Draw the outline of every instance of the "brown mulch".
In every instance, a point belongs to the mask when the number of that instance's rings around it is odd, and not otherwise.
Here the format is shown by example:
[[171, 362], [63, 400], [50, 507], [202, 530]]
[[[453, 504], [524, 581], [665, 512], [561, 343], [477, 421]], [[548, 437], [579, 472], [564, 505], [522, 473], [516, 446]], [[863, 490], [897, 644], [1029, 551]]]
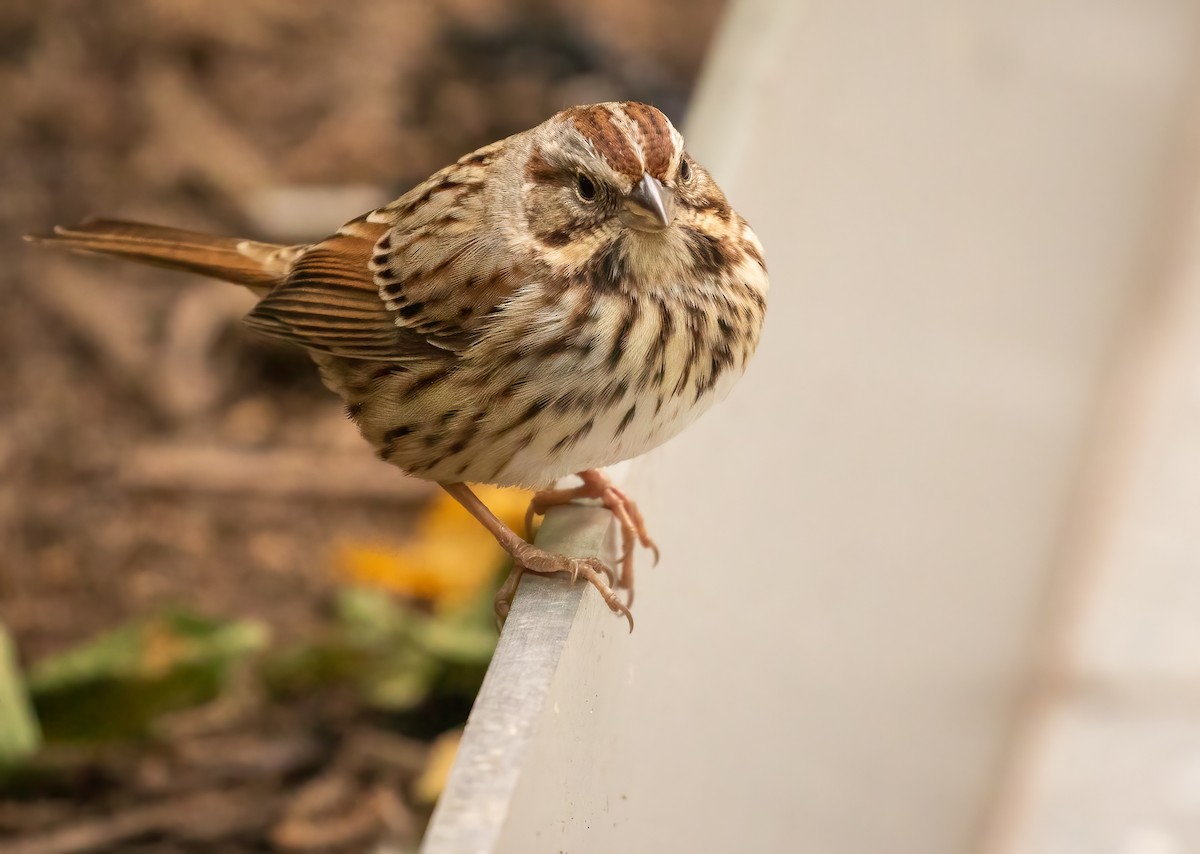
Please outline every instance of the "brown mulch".
[[[302, 3], [285, 0], [7, 0], [0, 4], [0, 247], [0, 616], [25, 662], [33, 662], [158, 608], [181, 604], [198, 613], [261, 619], [281, 643], [308, 637], [325, 626], [336, 582], [329, 554], [342, 542], [400, 541], [429, 490], [374, 461], [302, 354], [253, 338], [238, 324], [250, 298], [232, 288], [157, 271], [32, 251], [19, 242], [20, 234], [100, 213], [277, 240], [308, 240], [401, 191], [459, 154], [533, 124], [567, 104], [617, 97], [652, 101], [678, 120], [719, 14], [722, 0], [654, 4], [638, 0], [486, 0]], [[7, 852], [357, 850], [380, 837], [414, 845], [429, 811], [407, 799], [430, 735], [462, 722], [462, 704], [432, 705], [417, 724], [379, 717], [339, 694], [281, 705], [264, 702], [220, 727], [54, 758], [60, 767], [21, 782], [19, 796], [0, 797], [0, 849]]]

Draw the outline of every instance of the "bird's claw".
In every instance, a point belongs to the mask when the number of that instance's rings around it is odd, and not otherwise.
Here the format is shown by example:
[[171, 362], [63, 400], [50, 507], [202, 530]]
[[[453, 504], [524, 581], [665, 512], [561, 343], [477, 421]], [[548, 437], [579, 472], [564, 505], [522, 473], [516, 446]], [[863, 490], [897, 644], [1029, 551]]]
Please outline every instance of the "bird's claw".
[[595, 587], [609, 608], [627, 619], [632, 632], [633, 619], [627, 606], [621, 603], [613, 588], [615, 581], [614, 571], [597, 557], [571, 558], [546, 552], [534, 546], [527, 545], [515, 553], [513, 570], [497, 592], [494, 606], [498, 624], [502, 625], [510, 610], [522, 574], [527, 571], [542, 574], [569, 573], [572, 584], [581, 578]]
[[526, 530], [532, 540], [534, 517], [545, 513], [550, 507], [567, 503], [577, 498], [588, 498], [597, 499], [617, 518], [621, 531], [620, 573], [613, 582], [613, 572], [605, 567], [611, 584], [627, 591], [627, 606], [633, 603], [634, 555], [636, 544], [652, 550], [655, 567], [660, 560], [660, 550], [648, 533], [644, 518], [636, 504], [601, 471], [593, 469], [578, 474], [584, 484], [573, 488], [544, 491], [536, 494], [531, 501], [526, 513]]

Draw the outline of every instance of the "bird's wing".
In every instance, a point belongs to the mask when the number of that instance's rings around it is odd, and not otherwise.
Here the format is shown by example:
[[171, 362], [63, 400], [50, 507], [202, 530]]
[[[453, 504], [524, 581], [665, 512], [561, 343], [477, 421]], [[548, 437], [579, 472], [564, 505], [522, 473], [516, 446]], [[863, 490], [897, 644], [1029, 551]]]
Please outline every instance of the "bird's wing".
[[439, 349], [400, 329], [379, 295], [369, 266], [374, 244], [387, 229], [384, 225], [369, 222], [362, 218], [345, 225], [334, 235], [308, 247], [295, 262], [286, 278], [257, 304], [246, 318], [247, 325], [258, 332], [298, 344], [308, 349], [350, 358], [384, 361], [407, 361], [436, 355]]
[[484, 183], [488, 164], [500, 144], [483, 148], [441, 171], [393, 203], [347, 224], [335, 235], [314, 245], [299, 258], [286, 281], [261, 301], [246, 320], [254, 329], [294, 341], [308, 348], [352, 358], [397, 361], [453, 356], [471, 344], [490, 315], [515, 291], [519, 280], [507, 253], [498, 250], [496, 233], [488, 227]]
[[490, 209], [486, 187], [491, 161], [502, 151], [503, 143], [494, 144], [471, 153], [373, 216], [394, 226], [379, 242], [371, 264], [381, 297], [397, 316], [397, 323], [439, 346], [458, 351], [469, 345], [487, 321], [520, 284], [521, 274], [495, 225], [499, 218]]

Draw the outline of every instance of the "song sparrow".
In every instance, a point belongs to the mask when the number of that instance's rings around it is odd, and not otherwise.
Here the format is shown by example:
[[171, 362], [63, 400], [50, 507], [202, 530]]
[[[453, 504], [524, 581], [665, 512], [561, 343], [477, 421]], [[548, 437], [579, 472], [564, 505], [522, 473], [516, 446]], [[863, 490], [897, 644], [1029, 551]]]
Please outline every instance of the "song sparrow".
[[[596, 587], [612, 610], [633, 619], [610, 585], [632, 591], [633, 540], [653, 548], [636, 506], [597, 469], [645, 452], [675, 435], [722, 397], [742, 373], [759, 340], [768, 281], [760, 243], [705, 170], [685, 152], [682, 138], [661, 111], [630, 101], [570, 108], [534, 128], [468, 154], [387, 206], [353, 219], [329, 238], [310, 245], [283, 246], [128, 222], [93, 220], [37, 240], [194, 272], [245, 285], [262, 298], [245, 321], [257, 331], [306, 347], [327, 386], [343, 398], [350, 416], [381, 457], [413, 476], [438, 482], [496, 536], [518, 568], [498, 594], [498, 613], [506, 612], [521, 570], [582, 575]], [[532, 546], [496, 518], [467, 487], [468, 481], [545, 488], [569, 472], [580, 475], [582, 487], [538, 493], [529, 516], [576, 497], [599, 497], [619, 518], [625, 540], [619, 578], [597, 558], [567, 558]]]

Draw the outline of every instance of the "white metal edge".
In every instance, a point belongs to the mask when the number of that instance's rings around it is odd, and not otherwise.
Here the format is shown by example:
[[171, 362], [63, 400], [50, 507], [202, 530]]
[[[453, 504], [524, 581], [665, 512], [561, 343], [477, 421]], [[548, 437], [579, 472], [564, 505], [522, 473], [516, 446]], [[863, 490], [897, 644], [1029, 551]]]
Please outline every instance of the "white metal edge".
[[[425, 854], [473, 854], [492, 851], [498, 842], [548, 698], [568, 638], [585, 595], [596, 595], [589, 584], [572, 583], [566, 578], [525, 575], [470, 716], [448, 782], [434, 812], [420, 850]], [[552, 509], [546, 516], [537, 538], [538, 545], [547, 550], [572, 556], [606, 555], [615, 517], [601, 507], [570, 505]]]

